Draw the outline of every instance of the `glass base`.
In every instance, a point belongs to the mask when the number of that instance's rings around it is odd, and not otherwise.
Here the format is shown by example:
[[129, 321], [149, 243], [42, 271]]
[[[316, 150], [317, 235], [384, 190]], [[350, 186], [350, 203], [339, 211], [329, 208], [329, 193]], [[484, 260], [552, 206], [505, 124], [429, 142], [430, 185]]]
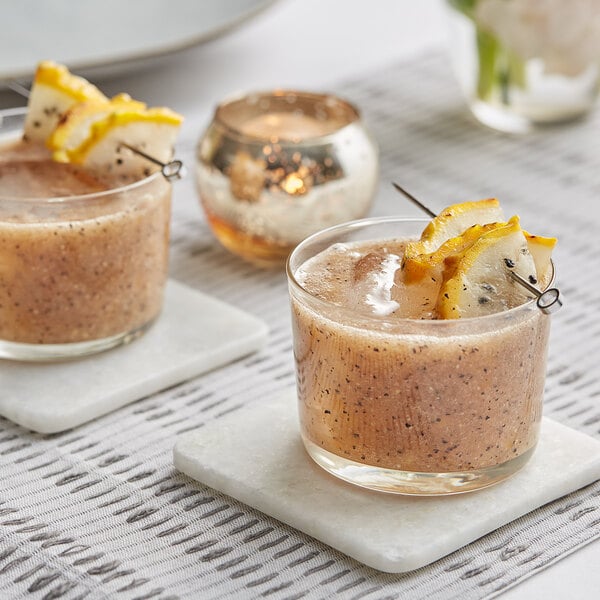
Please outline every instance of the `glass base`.
[[460, 494], [488, 487], [508, 478], [521, 469], [529, 460], [535, 450], [535, 446], [513, 459], [502, 464], [473, 471], [436, 473], [424, 472], [411, 472], [372, 466], [346, 459], [325, 450], [303, 437], [304, 445], [310, 457], [321, 467], [338, 478], [361, 487], [383, 492], [408, 495], [430, 496]]
[[296, 244], [278, 244], [240, 230], [214, 215], [206, 209], [207, 218], [214, 234], [222, 245], [229, 251], [247, 261], [261, 268], [279, 267], [284, 264], [289, 254]]
[[471, 102], [470, 109], [479, 122], [497, 131], [514, 134], [524, 134], [536, 129], [567, 123], [580, 119], [588, 112], [585, 109], [575, 108], [569, 111], [567, 110], [558, 114], [553, 113], [536, 115], [536, 117], [525, 116], [508, 108], [505, 108], [477, 100]]
[[105, 351], [121, 345], [127, 344], [138, 338], [152, 326], [156, 319], [154, 319], [134, 330], [110, 337], [82, 342], [59, 344], [31, 344], [0, 340], [0, 359], [29, 362], [47, 362], [73, 359]]

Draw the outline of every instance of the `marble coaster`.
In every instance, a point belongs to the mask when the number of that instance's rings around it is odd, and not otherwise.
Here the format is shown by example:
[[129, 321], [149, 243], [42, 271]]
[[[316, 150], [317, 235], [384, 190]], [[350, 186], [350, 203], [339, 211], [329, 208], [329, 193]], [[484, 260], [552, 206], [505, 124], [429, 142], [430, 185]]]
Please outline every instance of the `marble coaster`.
[[167, 285], [163, 310], [157, 322], [142, 336], [130, 344], [84, 358], [67, 362], [39, 364], [7, 361], [0, 361], [0, 414], [24, 427], [43, 433], [53, 433], [75, 427], [150, 394], [188, 379], [244, 356], [260, 348], [267, 339], [267, 327], [262, 321], [234, 307], [174, 281], [170, 280]]
[[348, 484], [331, 476], [315, 465], [304, 451], [299, 435], [294, 394], [264, 402], [258, 402], [180, 437], [174, 448], [174, 465], [182, 472], [314, 537], [365, 564], [379, 570], [394, 573], [409, 571], [426, 565], [548, 502], [580, 488], [600, 478], [600, 442], [549, 419], [543, 419], [540, 442], [530, 462], [515, 476], [497, 485], [472, 493], [434, 498], [400, 496], [369, 491]]

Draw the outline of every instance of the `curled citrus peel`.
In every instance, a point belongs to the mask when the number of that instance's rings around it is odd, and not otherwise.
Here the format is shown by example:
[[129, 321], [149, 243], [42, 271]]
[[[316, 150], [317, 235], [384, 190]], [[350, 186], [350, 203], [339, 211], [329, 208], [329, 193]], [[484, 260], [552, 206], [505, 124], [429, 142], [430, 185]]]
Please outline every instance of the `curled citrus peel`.
[[505, 221], [498, 199], [492, 198], [478, 201], [470, 201], [451, 205], [440, 212], [426, 227], [422, 233], [420, 240], [422, 253], [432, 253], [446, 241], [462, 234], [468, 228], [477, 224], [483, 224]]

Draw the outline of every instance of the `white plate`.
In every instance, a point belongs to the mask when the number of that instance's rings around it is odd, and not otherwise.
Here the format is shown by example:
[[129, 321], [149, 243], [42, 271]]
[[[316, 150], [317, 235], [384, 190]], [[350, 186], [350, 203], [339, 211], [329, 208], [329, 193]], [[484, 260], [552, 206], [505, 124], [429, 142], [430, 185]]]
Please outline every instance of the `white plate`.
[[218, 36], [250, 18], [271, 4], [274, 0], [21, 0], [0, 0], [0, 81], [21, 78], [30, 78], [37, 63], [44, 59], [52, 59], [80, 72], [93, 68], [102, 67], [102, 72], [107, 72], [107, 68], [120, 71], [139, 60], [163, 55], [201, 43]]

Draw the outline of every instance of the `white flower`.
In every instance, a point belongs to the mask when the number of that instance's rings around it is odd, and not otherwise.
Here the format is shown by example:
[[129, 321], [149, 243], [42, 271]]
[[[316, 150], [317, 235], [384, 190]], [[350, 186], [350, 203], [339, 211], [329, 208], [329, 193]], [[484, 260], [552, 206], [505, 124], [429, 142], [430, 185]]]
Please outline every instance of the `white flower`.
[[600, 0], [479, 0], [475, 13], [478, 24], [495, 35], [502, 44], [523, 59], [539, 58], [543, 60], [547, 71], [569, 76], [578, 75], [590, 65], [600, 62]]

